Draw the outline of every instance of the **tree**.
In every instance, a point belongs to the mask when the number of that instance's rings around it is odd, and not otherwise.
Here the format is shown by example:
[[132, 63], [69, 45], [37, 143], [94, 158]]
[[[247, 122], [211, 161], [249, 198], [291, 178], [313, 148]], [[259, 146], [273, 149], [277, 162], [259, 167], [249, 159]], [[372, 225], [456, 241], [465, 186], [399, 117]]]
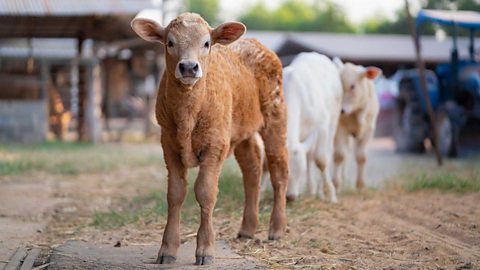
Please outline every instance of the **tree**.
[[424, 3], [424, 7], [428, 9], [440, 9], [461, 10], [467, 10], [480, 11], [480, 3], [476, 0], [434, 0], [436, 1], [431, 0]]
[[256, 4], [239, 18], [249, 29], [260, 30], [295, 31], [314, 31], [337, 32], [353, 32], [354, 28], [347, 19], [342, 9], [337, 5], [329, 1], [316, 0], [312, 3], [304, 0], [285, 0], [279, 7], [273, 10], [268, 10], [263, 3]]
[[188, 11], [200, 14], [212, 27], [218, 24], [219, 22], [218, 15], [220, 8], [219, 1], [217, 0], [186, 0], [187, 5], [187, 9]]
[[[379, 33], [402, 34], [408, 34], [408, 25], [407, 18], [404, 7], [402, 7], [396, 11], [396, 15], [394, 20], [389, 20], [384, 18], [378, 19], [373, 18], [366, 21], [361, 27], [364, 33]], [[422, 8], [427, 9], [456, 10], [467, 10], [480, 11], [480, 3], [476, 0], [424, 0], [421, 4]], [[439, 27], [431, 24], [423, 25], [422, 33], [433, 35]], [[466, 35], [466, 31], [459, 31], [459, 34]], [[445, 28], [446, 32], [450, 33], [451, 29]]]

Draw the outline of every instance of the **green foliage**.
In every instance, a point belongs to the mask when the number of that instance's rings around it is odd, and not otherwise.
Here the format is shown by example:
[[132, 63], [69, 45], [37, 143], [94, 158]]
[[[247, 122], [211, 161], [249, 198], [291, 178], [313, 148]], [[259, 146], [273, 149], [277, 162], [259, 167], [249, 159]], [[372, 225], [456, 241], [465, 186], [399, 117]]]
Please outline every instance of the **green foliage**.
[[431, 0], [424, 3], [424, 7], [427, 9], [441, 9], [462, 10], [467, 10], [480, 11], [480, 3], [476, 0]]
[[366, 33], [394, 34], [409, 34], [409, 28], [408, 19], [406, 15], [405, 9], [403, 7], [396, 11], [396, 19], [392, 21], [382, 16], [380, 19], [373, 19], [368, 20], [362, 27]]
[[[390, 20], [383, 17], [378, 18], [378, 17], [369, 19], [361, 26], [362, 32], [368, 33], [409, 34], [409, 28], [407, 15], [404, 7], [402, 6], [396, 11], [396, 15], [394, 19]], [[480, 11], [480, 3], [475, 0], [429, 0], [427, 1], [422, 1], [422, 8], [427, 9], [452, 10], [467, 10]], [[422, 33], [428, 35], [434, 35], [439, 26], [431, 24], [425, 24], [422, 29]], [[459, 35], [467, 35], [468, 31], [463, 30], [459, 31]], [[447, 26], [444, 30], [448, 33], [451, 33], [451, 29]]]
[[411, 191], [423, 190], [428, 189], [434, 189], [443, 191], [466, 192], [476, 192], [480, 191], [480, 177], [478, 174], [474, 174], [472, 178], [466, 178], [456, 175], [448, 173], [439, 174], [433, 175], [422, 174], [418, 176], [411, 182], [407, 183], [407, 189]]
[[285, 0], [277, 9], [271, 10], [267, 9], [263, 3], [257, 3], [238, 19], [246, 25], [248, 29], [257, 30], [297, 31], [312, 31], [335, 32], [353, 32], [354, 28], [347, 19], [342, 9], [337, 5], [330, 1], [321, 1], [317, 0], [312, 3], [302, 0]]
[[187, 7], [188, 11], [200, 14], [212, 27], [218, 24], [219, 22], [218, 16], [219, 12], [220, 5], [218, 0], [187, 0]]

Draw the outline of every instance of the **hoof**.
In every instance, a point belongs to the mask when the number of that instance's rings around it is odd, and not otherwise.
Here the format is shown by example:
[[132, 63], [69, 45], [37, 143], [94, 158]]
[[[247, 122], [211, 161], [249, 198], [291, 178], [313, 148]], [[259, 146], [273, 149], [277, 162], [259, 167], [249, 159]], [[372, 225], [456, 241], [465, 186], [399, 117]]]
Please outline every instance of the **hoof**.
[[291, 195], [289, 194], [285, 196], [287, 197], [286, 198], [287, 202], [292, 202], [296, 200], [296, 196], [295, 195]]
[[275, 241], [278, 240], [282, 238], [282, 234], [278, 233], [269, 233], [268, 237], [268, 241], [269, 240]]
[[176, 257], [167, 255], [162, 255], [164, 256], [159, 256], [157, 259], [156, 263], [159, 264], [171, 264], [175, 263], [176, 259]]
[[253, 239], [253, 235], [248, 234], [244, 232], [241, 232], [241, 231], [237, 234], [237, 238], [240, 239]]
[[212, 256], [196, 256], [196, 260], [195, 265], [209, 265], [213, 264], [214, 260], [214, 257]]
[[338, 203], [338, 199], [335, 197], [333, 198], [331, 198], [329, 202], [329, 203], [333, 204], [337, 204]]

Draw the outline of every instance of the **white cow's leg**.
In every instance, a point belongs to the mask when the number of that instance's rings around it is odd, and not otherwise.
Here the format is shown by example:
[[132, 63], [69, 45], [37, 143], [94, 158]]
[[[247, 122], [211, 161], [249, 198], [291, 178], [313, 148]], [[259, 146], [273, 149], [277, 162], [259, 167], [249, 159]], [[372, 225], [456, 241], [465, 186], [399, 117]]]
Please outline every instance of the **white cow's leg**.
[[319, 175], [319, 171], [320, 172], [315, 163], [314, 157], [312, 155], [308, 161], [308, 170], [307, 168], [308, 176], [308, 180], [307, 191], [310, 196], [318, 196], [321, 200], [325, 200], [325, 194], [323, 190], [323, 185], [322, 181], [318, 181], [319, 178], [320, 180], [321, 175]]
[[333, 182], [338, 191], [342, 188], [344, 173], [344, 166], [347, 152], [348, 148], [348, 134], [345, 133], [341, 127], [338, 127], [337, 133], [335, 137], [334, 150], [333, 158], [334, 162], [333, 178]]
[[268, 190], [272, 190], [270, 180], [270, 176], [268, 170], [268, 168], [266, 171], [264, 167], [263, 172], [261, 179], [261, 191], [260, 189], [261, 194], [265, 193]]
[[302, 147], [295, 147], [289, 154], [289, 168], [290, 172], [288, 184], [287, 195], [287, 200], [292, 201], [296, 199], [300, 195], [301, 185], [305, 185], [307, 176], [306, 172], [307, 168], [307, 156], [305, 152]]
[[323, 187], [323, 190], [319, 190], [317, 187], [317, 195], [318, 194], [325, 192], [325, 194], [331, 203], [337, 203], [336, 190], [330, 177], [328, 172], [329, 164], [330, 158], [329, 160], [329, 155], [331, 155], [331, 147], [328, 146], [328, 130], [321, 130], [318, 137], [317, 145], [315, 151], [315, 162], [321, 173], [321, 178], [323, 182], [323, 186], [321, 185], [316, 185], [319, 187]]
[[314, 172], [312, 170], [314, 166], [315, 168], [313, 153], [308, 153], [307, 155], [307, 159], [306, 178], [306, 194], [310, 196], [315, 196], [316, 194], [316, 189], [317, 185], [316, 180], [316, 176]]
[[[323, 185], [318, 185], [319, 189], [317, 191], [317, 194], [321, 194], [325, 193], [326, 197], [327, 195], [331, 203], [335, 203], [338, 201], [337, 199], [335, 186], [334, 186], [332, 181], [329, 176], [329, 174], [327, 168], [327, 160], [326, 155], [325, 157], [316, 159], [316, 163], [319, 169], [320, 169], [321, 176], [322, 182], [323, 180]], [[321, 191], [320, 188], [321, 188], [323, 189]], [[318, 195], [321, 197], [323, 196]]]
[[266, 161], [265, 153], [265, 149], [264, 145], [263, 140], [260, 135], [260, 134], [256, 133], [254, 136], [255, 142], [259, 148], [262, 168], [261, 185], [261, 189], [260, 187], [261, 196], [265, 191], [270, 190], [272, 190], [270, 181], [270, 177], [268, 169], [268, 165]]

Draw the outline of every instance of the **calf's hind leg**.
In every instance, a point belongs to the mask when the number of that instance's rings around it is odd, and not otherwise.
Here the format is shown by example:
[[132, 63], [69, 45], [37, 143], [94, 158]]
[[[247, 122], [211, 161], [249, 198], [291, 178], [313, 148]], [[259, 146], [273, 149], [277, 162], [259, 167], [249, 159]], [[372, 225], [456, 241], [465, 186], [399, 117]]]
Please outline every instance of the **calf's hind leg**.
[[286, 123], [284, 106], [281, 106], [282, 110], [278, 106], [279, 110], [276, 115], [277, 117], [268, 119], [266, 116], [265, 125], [261, 133], [265, 146], [265, 150], [274, 194], [274, 203], [271, 215], [268, 239], [275, 240], [281, 238], [284, 234], [286, 227], [286, 193], [288, 182], [288, 155], [286, 147]]
[[262, 163], [261, 150], [254, 136], [236, 145], [234, 154], [242, 172], [245, 195], [244, 211], [241, 228], [238, 234], [238, 238], [253, 238], [258, 224], [259, 193], [260, 189], [260, 180], [262, 173]]

